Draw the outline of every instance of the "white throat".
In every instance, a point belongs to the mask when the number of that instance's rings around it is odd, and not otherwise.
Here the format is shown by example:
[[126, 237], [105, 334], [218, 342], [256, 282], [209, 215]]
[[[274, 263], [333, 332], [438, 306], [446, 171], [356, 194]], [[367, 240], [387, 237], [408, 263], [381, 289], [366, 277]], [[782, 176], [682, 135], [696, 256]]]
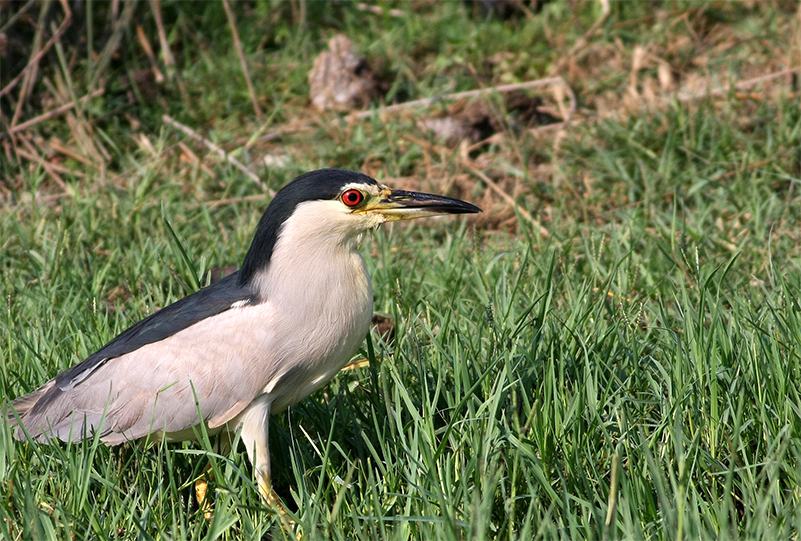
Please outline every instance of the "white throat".
[[301, 204], [284, 224], [274, 248], [268, 269], [256, 274], [254, 284], [258, 289], [260, 299], [271, 307], [270, 312], [275, 315], [273, 331], [283, 351], [279, 356], [294, 360], [292, 374], [281, 375], [274, 380], [276, 399], [273, 411], [279, 411], [322, 385], [337, 373], [358, 349], [368, 332], [373, 308], [371, 280], [363, 260], [357, 249], [358, 236], [364, 231], [354, 231], [352, 216], [332, 213], [331, 201], [315, 201]]

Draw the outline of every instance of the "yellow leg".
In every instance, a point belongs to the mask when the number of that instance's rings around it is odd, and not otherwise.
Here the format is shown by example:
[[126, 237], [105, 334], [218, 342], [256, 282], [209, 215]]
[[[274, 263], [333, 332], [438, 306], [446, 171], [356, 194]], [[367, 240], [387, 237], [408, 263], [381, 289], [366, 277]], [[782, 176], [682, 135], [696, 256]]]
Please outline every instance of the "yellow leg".
[[269, 420], [271, 409], [271, 397], [266, 394], [253, 402], [231, 423], [235, 426], [241, 426], [241, 439], [246, 446], [248, 456], [253, 467], [261, 495], [269, 506], [274, 510], [285, 530], [297, 539], [301, 539], [300, 535], [296, 530], [296, 524], [284, 507], [277, 494], [273, 491], [270, 474], [270, 464], [268, 444]]
[[206, 479], [198, 479], [195, 483], [195, 492], [199, 508], [204, 512], [205, 519], [209, 520], [212, 518], [213, 514], [209, 500], [206, 497], [208, 486]]
[[296, 524], [286, 509], [278, 496], [272, 488], [271, 481], [269, 474], [257, 474], [258, 484], [261, 495], [272, 509], [273, 509], [280, 520], [285, 530], [299, 540], [303, 538], [296, 530]]

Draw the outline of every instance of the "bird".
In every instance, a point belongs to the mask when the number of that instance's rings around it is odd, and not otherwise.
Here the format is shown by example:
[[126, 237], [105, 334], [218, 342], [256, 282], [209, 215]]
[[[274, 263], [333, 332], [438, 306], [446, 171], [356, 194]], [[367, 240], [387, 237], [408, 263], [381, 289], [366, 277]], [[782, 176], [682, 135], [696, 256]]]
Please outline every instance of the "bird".
[[96, 437], [111, 446], [146, 438], [163, 438], [167, 441], [195, 440], [201, 423], [209, 434], [240, 434], [262, 497], [279, 510], [281, 502], [272, 489], [268, 443], [269, 419], [324, 386], [350, 361], [367, 336], [373, 312], [373, 295], [370, 275], [357, 246], [366, 232], [384, 223], [430, 216], [482, 212], [479, 207], [458, 199], [432, 194], [392, 189], [361, 172], [339, 169], [321, 169], [298, 176], [275, 195], [261, 218], [239, 270], [155, 312], [136, 323], [81, 362], [55, 376], [35, 390], [12, 401], [6, 413], [16, 439], [45, 443], [58, 440], [73, 442]]

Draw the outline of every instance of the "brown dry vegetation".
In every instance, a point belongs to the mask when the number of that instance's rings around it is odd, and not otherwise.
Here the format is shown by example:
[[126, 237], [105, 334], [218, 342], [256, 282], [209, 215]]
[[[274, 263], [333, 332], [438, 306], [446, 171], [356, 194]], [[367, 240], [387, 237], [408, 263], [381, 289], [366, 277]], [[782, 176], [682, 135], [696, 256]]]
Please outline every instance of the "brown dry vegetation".
[[[392, 82], [391, 58], [375, 54], [370, 59], [384, 92], [369, 105], [378, 108], [378, 117], [320, 113], [310, 107], [306, 86], [282, 82], [291, 73], [310, 69], [312, 54], [290, 63], [277, 52], [258, 54], [270, 37], [266, 33], [250, 61], [245, 55], [237, 84], [243, 90], [250, 73], [279, 83], [266, 94], [262, 83], [249, 96], [259, 113], [240, 105], [233, 116], [204, 101], [203, 90], [188, 88], [179, 58], [193, 61], [178, 27], [164, 27], [161, 3], [102, 6], [104, 23], [89, 21], [65, 0], [60, 3], [9, 2], [3, 5], [1, 122], [6, 129], [1, 142], [5, 173], [0, 189], [11, 208], [30, 172], [42, 168], [47, 178], [37, 186], [36, 197], [51, 204], [64, 197], [110, 185], [126, 190], [131, 176], [138, 174], [120, 156], [134, 152], [145, 166], [167, 171], [172, 182], [186, 182], [190, 194], [194, 178], [213, 183], [222, 157], [200, 139], [189, 139], [160, 116], [178, 110], [186, 126], [201, 138], [217, 133], [218, 147], [257, 176], [274, 167], [308, 163], [310, 155], [320, 154], [313, 142], [324, 138], [338, 148], [349, 149], [356, 128], [370, 139], [391, 117], [398, 126], [392, 150], [401, 155], [415, 148], [420, 158], [402, 168], [403, 185], [477, 198], [488, 212], [476, 219], [481, 227], [515, 230], [515, 201], [545, 232], [552, 218], [551, 199], [576, 200], [576, 211], [603, 220], [610, 218], [603, 209], [631, 203], [615, 196], [591, 201], [598, 187], [591, 170], [566, 179], [561, 156], [590, 136], [597, 145], [607, 144], [594, 135], [593, 124], [605, 118], [625, 123], [628, 119], [662, 115], [673, 103], [708, 104], [713, 108], [730, 108], [746, 126], [761, 103], [797, 95], [799, 48], [799, 14], [795, 3], [739, 3], [711, 2], [685, 8], [658, 2], [629, 20], [622, 5], [605, 14], [576, 1], [566, 5], [572, 16], [543, 32], [551, 58], [536, 58], [525, 49], [497, 52], [473, 62], [453, 62], [447, 71], [455, 70], [476, 89], [489, 89], [508, 83], [559, 75], [565, 82], [528, 91], [528, 117], [520, 121], [504, 99], [482, 98], [483, 115], [467, 129], [439, 136], [426, 129], [435, 120], [458, 118], [453, 107], [464, 109], [471, 101], [449, 102], [447, 92], [440, 93], [440, 102], [379, 114], [386, 99], [397, 105], [409, 100], [398, 92], [386, 97]], [[406, 60], [409, 80], [424, 79], [441, 50], [437, 44], [419, 45]], [[378, 156], [366, 149], [352, 158], [362, 171], [388, 180], [399, 176], [387, 162], [383, 146]], [[263, 23], [249, 24], [235, 35], [284, 20], [289, 27], [307, 28], [295, 4], [276, 4]], [[742, 18], [759, 21], [759, 11], [770, 11], [773, 16], [760, 18], [772, 27], [769, 36], [752, 34], [735, 22]], [[532, 125], [532, 109], [552, 123], [569, 117], [568, 86], [580, 104], [567, 125]], [[411, 2], [410, 17], [437, 17], [436, 2]], [[230, 29], [255, 15], [248, 4], [236, 4], [237, 18], [227, 20]], [[540, 16], [523, 8], [506, 23], [521, 26], [521, 18]], [[578, 33], [590, 14], [601, 15], [590, 32]], [[331, 36], [334, 29], [319, 27], [310, 36]], [[109, 130], [109, 122], [124, 130], [122, 139]], [[86, 35], [93, 24], [95, 40], [88, 49]], [[393, 17], [367, 10], [362, 17]], [[280, 112], [270, 110], [280, 93]], [[342, 160], [333, 159], [319, 165], [343, 165]], [[199, 38], [201, 49], [212, 38]]]

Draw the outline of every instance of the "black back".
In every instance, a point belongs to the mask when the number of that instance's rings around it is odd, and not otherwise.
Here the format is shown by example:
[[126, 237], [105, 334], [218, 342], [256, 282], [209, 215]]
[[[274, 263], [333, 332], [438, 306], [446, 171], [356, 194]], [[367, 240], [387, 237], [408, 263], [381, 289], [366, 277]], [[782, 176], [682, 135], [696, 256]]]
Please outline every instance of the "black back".
[[256, 295], [247, 287], [239, 286], [239, 271], [230, 275], [177, 301], [141, 320], [124, 331], [96, 352], [80, 363], [61, 373], [55, 378], [56, 384], [60, 389], [65, 390], [79, 383], [110, 359], [129, 353], [145, 345], [162, 340], [206, 318], [213, 316], [230, 308], [235, 303], [240, 302], [244, 305], [255, 301]]

